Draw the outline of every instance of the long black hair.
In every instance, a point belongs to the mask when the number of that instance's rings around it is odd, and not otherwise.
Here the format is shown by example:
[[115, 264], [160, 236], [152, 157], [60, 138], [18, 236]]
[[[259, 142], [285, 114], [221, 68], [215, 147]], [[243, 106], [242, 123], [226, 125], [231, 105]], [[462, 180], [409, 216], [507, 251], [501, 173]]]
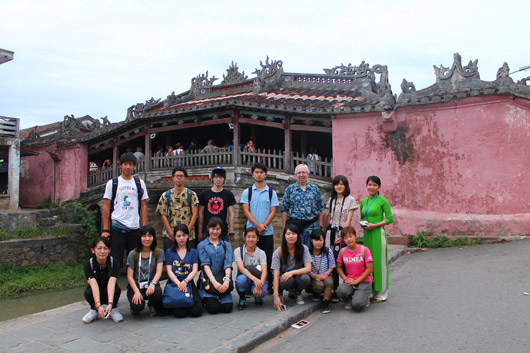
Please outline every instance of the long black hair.
[[284, 266], [288, 264], [289, 254], [288, 246], [286, 240], [285, 235], [288, 230], [297, 234], [297, 240], [295, 244], [295, 262], [297, 266], [303, 266], [303, 258], [304, 250], [303, 246], [301, 242], [300, 232], [297, 226], [293, 224], [287, 224], [283, 230], [283, 234], [280, 252], [280, 259]]
[[180, 231], [187, 235], [188, 235], [188, 238], [186, 244], [186, 250], [189, 251], [191, 250], [191, 243], [189, 238], [189, 231], [188, 227], [184, 224], [177, 224], [174, 228], [173, 232], [174, 236], [172, 240], [172, 244], [171, 249], [172, 251], [177, 252], [178, 246], [178, 244], [175, 238], [178, 231]]
[[344, 196], [345, 197], [349, 196], [350, 194], [350, 189], [348, 180], [346, 176], [342, 175], [338, 175], [333, 178], [332, 183], [331, 198], [333, 199], [337, 199], [337, 193], [335, 190], [334, 186], [339, 184], [341, 181], [345, 187]]
[[135, 248], [134, 259], [135, 263], [138, 262], [140, 254], [143, 248], [142, 242], [141, 239], [142, 235], [144, 235], [148, 233], [153, 237], [153, 240], [150, 247], [150, 250], [154, 252], [155, 258], [156, 259], [160, 256], [159, 251], [157, 247], [157, 242], [156, 233], [155, 229], [152, 226], [148, 225], [144, 225], [146, 226], [142, 226], [139, 230], [139, 233], [137, 245], [136, 250]]

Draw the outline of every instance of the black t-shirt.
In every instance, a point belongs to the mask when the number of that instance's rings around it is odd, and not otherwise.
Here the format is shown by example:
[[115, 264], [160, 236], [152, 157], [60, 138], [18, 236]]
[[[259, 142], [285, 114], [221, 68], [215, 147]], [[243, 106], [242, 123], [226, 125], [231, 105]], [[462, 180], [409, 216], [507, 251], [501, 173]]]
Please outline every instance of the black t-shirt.
[[107, 267], [101, 268], [97, 260], [93, 259], [92, 262], [93, 265], [90, 264], [91, 260], [90, 259], [85, 263], [84, 268], [85, 276], [87, 280], [93, 278], [95, 278], [97, 282], [100, 289], [107, 288], [108, 282], [111, 277], [118, 277], [119, 267], [119, 262], [114, 258], [112, 262], [112, 268], [111, 270], [109, 260], [107, 263]]
[[235, 197], [231, 191], [224, 189], [220, 192], [214, 192], [209, 188], [201, 193], [199, 197], [199, 204], [204, 206], [204, 211], [203, 232], [207, 234], [206, 227], [210, 218], [214, 217], [218, 217], [222, 219], [224, 223], [222, 234], [223, 237], [228, 234], [228, 226], [227, 221], [228, 207], [236, 204]]

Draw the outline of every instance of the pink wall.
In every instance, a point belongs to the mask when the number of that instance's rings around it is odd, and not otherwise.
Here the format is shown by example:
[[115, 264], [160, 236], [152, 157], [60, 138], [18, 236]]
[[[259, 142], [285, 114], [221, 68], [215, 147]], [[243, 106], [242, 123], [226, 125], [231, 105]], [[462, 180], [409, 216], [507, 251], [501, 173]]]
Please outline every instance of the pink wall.
[[87, 146], [78, 144], [73, 146], [63, 147], [48, 146], [35, 148], [25, 148], [36, 153], [36, 156], [22, 157], [20, 172], [20, 203], [21, 207], [33, 207], [40, 206], [46, 196], [53, 194], [54, 186], [54, 162], [48, 151], [52, 151], [58, 155], [61, 160], [55, 164], [55, 196], [57, 200], [65, 201], [78, 198], [80, 196], [80, 192], [86, 190], [87, 186], [88, 160]]
[[[393, 208], [449, 214], [504, 215], [530, 213], [530, 101], [519, 98], [512, 100], [512, 96], [490, 96], [486, 97], [462, 99], [446, 103], [398, 108], [393, 114], [394, 123], [383, 123], [382, 114], [359, 114], [341, 115], [333, 121], [334, 173], [347, 175], [351, 184], [352, 194], [359, 199], [366, 197], [365, 182], [368, 175], [378, 175], [382, 180], [381, 194], [388, 198]], [[398, 127], [395, 132], [387, 133], [382, 125]]]

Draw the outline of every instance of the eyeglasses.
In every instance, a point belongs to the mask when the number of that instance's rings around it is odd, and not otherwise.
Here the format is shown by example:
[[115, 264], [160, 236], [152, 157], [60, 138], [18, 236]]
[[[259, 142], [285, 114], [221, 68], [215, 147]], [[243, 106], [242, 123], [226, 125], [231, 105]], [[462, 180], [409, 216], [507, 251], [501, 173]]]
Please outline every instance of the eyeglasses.
[[180, 179], [185, 178], [185, 175], [180, 174], [178, 175], [174, 175], [175, 178]]

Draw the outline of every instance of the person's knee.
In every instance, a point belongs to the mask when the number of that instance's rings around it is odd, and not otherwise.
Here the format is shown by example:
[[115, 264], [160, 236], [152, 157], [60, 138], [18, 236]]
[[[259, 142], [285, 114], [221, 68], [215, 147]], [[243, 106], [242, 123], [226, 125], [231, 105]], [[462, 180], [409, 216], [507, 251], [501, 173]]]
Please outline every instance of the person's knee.
[[313, 280], [312, 283], [311, 290], [312, 288], [313, 293], [321, 293], [324, 289], [324, 282], [320, 281]]
[[190, 308], [190, 316], [193, 317], [200, 317], [203, 313], [203, 308], [201, 306], [195, 305]]
[[131, 302], [130, 304], [130, 308], [133, 313], [138, 313], [144, 310], [145, 306], [145, 302], [143, 299], [140, 303], [136, 304], [135, 304]]
[[248, 281], [247, 277], [243, 275], [238, 275], [240, 276], [237, 276], [235, 283], [236, 290], [239, 292], [244, 292], [248, 290]]
[[224, 303], [220, 305], [220, 312], [225, 313], [230, 313], [233, 309], [233, 303]]
[[173, 311], [172, 311], [175, 318], [183, 318], [185, 317], [187, 313], [187, 309], [185, 308], [176, 308], [178, 309], [173, 309]]
[[296, 286], [298, 291], [301, 291], [309, 286], [311, 279], [308, 274], [304, 274], [299, 276], [298, 277], [297, 284]]
[[205, 305], [206, 311], [210, 314], [217, 314], [220, 310], [221, 305], [220, 304], [217, 298], [205, 298]]

